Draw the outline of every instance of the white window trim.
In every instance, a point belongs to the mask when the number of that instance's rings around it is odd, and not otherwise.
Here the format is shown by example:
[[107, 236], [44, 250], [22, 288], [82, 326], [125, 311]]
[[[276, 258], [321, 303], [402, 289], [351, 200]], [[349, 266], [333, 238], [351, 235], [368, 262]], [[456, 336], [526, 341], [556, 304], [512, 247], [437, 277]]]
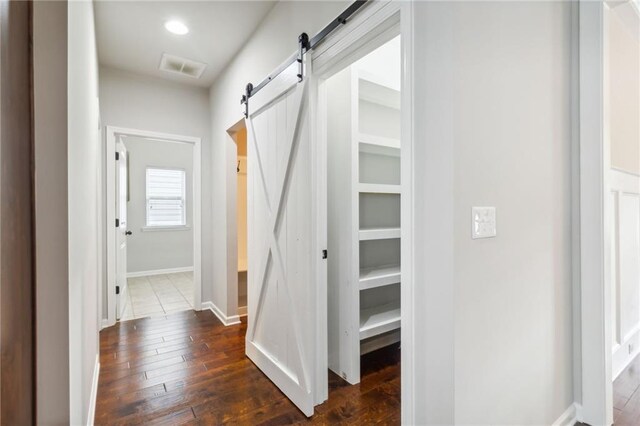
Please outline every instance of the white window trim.
[[[140, 229], [144, 232], [155, 231], [167, 231], [186, 230], [190, 229], [190, 224], [188, 223], [187, 204], [187, 190], [186, 186], [187, 178], [187, 173], [186, 169], [178, 167], [145, 166], [145, 225]], [[184, 173], [183, 188], [183, 212], [182, 216], [184, 224], [179, 225], [148, 225], [149, 213], [149, 208], [148, 204], [149, 200], [148, 191], [148, 169], [163, 170], [181, 171]]]
[[157, 225], [159, 226], [143, 226], [140, 231], [147, 232], [152, 232], [173, 231], [183, 231], [190, 230], [191, 226], [187, 225], [183, 225], [169, 226]]

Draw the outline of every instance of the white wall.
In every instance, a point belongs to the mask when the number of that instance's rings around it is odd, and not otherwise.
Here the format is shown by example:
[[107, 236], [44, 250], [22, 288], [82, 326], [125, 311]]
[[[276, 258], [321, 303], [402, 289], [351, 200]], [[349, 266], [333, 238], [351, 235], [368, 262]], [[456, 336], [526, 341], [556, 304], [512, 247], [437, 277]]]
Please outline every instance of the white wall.
[[609, 62], [610, 130], [611, 166], [615, 168], [636, 174], [640, 174], [640, 18], [637, 11], [627, 3], [620, 6], [612, 8], [609, 14], [609, 54], [607, 58]]
[[[416, 335], [424, 342], [427, 338], [441, 342], [434, 356], [422, 342], [417, 342], [418, 384], [416, 398], [419, 403], [429, 389], [422, 386], [438, 384], [440, 406], [418, 405], [422, 413], [416, 421], [437, 421], [464, 424], [551, 424], [573, 403], [572, 336], [570, 175], [571, 111], [571, 6], [569, 2], [423, 2], [415, 4], [416, 148], [414, 162], [424, 170], [416, 170], [417, 263], [416, 276], [438, 277], [437, 282], [417, 282], [416, 300], [437, 300], [439, 304], [416, 314]], [[471, 206], [497, 206], [497, 238], [471, 241]], [[434, 197], [444, 201], [436, 207], [423, 202]], [[447, 253], [453, 255], [453, 264], [448, 260]]]
[[[208, 299], [203, 297], [204, 302], [210, 300], [228, 316], [235, 315], [234, 309], [237, 303], [235, 291], [226, 291], [236, 285], [236, 235], [227, 231], [235, 227], [235, 218], [230, 215], [236, 208], [227, 205], [227, 192], [235, 187], [236, 171], [234, 162], [236, 146], [226, 131], [243, 117], [239, 102], [247, 83], [251, 82], [257, 84], [296, 50], [298, 37], [303, 31], [312, 36], [333, 19], [348, 6], [349, 2], [286, 1], [277, 3], [248, 42], [214, 83], [209, 93], [212, 129], [212, 152], [208, 158], [210, 162], [204, 169], [210, 168], [213, 173], [211, 177], [213, 197], [216, 201], [213, 205], [213, 245], [212, 249], [213, 269], [213, 292]], [[227, 251], [233, 248], [233, 254]]]
[[[127, 204], [127, 229], [133, 233], [127, 237], [127, 273], [193, 267], [193, 184], [193, 145], [165, 142], [127, 136], [124, 141], [129, 161], [129, 190], [130, 198]], [[186, 216], [187, 229], [145, 231], [141, 230], [146, 226], [146, 167], [176, 168], [185, 170], [186, 178]]]
[[68, 149], [69, 255], [69, 284], [70, 402], [71, 406], [70, 423], [75, 425], [87, 423], [95, 364], [99, 350], [98, 340], [99, 320], [99, 294], [98, 287], [100, 272], [98, 211], [100, 196], [99, 176], [100, 170], [98, 159], [100, 140], [99, 132], [98, 75], [94, 25], [93, 3], [89, 1], [68, 3]]
[[[118, 70], [100, 67], [100, 99], [103, 125], [115, 126], [198, 137], [202, 138], [202, 280], [202, 301], [210, 300], [212, 292], [212, 255], [211, 247], [212, 239], [211, 214], [213, 202], [212, 193], [212, 177], [211, 157], [209, 99], [207, 89], [188, 86]], [[106, 304], [106, 279], [102, 279], [105, 284], [104, 292]], [[106, 307], [103, 302], [103, 310], [106, 315]]]
[[40, 424], [61, 425], [69, 424], [69, 392], [69, 366], [69, 290], [68, 236], [67, 173], [67, 2], [38, 2], [33, 3], [33, 45], [34, 89], [35, 175], [36, 281], [36, 322], [37, 372], [36, 381], [37, 419]]

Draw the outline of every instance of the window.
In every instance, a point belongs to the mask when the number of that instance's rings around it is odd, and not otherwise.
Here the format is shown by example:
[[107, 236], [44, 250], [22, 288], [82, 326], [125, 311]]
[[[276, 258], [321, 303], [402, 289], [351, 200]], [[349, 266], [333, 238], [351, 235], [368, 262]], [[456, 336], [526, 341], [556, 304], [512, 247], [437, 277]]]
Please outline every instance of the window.
[[186, 178], [184, 170], [176, 169], [146, 168], [146, 227], [165, 227], [186, 226], [186, 220], [185, 193], [186, 195], [185, 182]]

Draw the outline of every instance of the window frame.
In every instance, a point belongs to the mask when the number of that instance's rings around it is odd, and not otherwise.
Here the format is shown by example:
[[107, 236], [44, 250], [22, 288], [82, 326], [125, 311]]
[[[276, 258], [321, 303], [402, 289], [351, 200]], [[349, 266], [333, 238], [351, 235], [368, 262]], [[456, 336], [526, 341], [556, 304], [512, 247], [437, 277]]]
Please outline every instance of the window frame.
[[[187, 169], [180, 167], [147, 166], [145, 168], [145, 219], [142, 231], [156, 231], [179, 230], [184, 230], [189, 229], [187, 209]], [[149, 187], [148, 183], [149, 179], [149, 170], [158, 170], [179, 171], [183, 173], [182, 188], [182, 224], [158, 225], [149, 224]]]

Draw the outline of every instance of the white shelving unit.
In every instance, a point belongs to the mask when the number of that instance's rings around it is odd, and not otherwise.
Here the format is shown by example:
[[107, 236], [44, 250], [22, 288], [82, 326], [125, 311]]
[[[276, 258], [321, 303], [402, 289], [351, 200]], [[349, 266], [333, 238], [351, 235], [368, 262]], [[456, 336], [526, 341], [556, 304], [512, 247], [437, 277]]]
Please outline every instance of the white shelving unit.
[[402, 189], [400, 178], [400, 89], [388, 79], [354, 65], [331, 78], [327, 83], [327, 125], [328, 153], [329, 257], [328, 261], [329, 325], [329, 368], [351, 383], [360, 382], [360, 356], [365, 353], [399, 341], [401, 320], [400, 297], [401, 270], [400, 265], [400, 200]]

